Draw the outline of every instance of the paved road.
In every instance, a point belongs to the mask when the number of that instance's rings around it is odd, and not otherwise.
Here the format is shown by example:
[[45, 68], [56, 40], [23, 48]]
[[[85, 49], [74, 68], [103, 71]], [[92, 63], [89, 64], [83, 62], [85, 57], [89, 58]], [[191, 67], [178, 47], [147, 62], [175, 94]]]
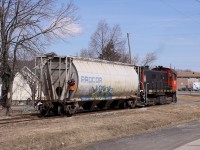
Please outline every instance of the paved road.
[[182, 146], [174, 150], [199, 150], [200, 148], [200, 139], [193, 141]]
[[[196, 143], [199, 141], [199, 143], [192, 146], [196, 146], [192, 148], [195, 148], [200, 149], [200, 138], [200, 121], [198, 121], [191, 123], [177, 126], [172, 128], [166, 129], [162, 129], [158, 131], [153, 132], [140, 135], [131, 137], [127, 137], [118, 139], [119, 140], [109, 141], [103, 142], [93, 146], [89, 147], [88, 150], [173, 150], [186, 144], [193, 141], [198, 140]], [[185, 148], [187, 149], [189, 150], [189, 148]], [[177, 149], [180, 150], [182, 149]], [[195, 149], [190, 149], [193, 150]]]

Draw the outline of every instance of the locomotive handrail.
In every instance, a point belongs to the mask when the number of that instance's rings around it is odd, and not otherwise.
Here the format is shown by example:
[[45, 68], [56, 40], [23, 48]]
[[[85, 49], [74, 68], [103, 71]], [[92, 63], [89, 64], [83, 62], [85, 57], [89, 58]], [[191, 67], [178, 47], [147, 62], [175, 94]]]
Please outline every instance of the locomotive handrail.
[[148, 91], [147, 93], [147, 88], [149, 84], [150, 83], [146, 83], [145, 88], [145, 103], [147, 103], [147, 97]]

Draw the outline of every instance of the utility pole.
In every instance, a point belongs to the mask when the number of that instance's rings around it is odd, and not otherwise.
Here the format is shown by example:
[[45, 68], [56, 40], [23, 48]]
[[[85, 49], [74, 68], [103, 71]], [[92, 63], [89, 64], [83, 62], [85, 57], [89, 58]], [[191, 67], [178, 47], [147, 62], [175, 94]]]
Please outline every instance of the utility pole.
[[130, 65], [132, 63], [131, 58], [132, 60], [131, 55], [131, 50], [129, 38], [129, 33], [127, 33], [128, 44], [129, 50], [130, 61]]

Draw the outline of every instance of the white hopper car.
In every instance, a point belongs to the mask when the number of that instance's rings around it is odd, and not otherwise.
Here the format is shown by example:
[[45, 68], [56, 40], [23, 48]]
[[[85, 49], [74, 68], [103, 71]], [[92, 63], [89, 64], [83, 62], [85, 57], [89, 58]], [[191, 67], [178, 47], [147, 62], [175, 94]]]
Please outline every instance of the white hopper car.
[[[59, 56], [51, 55], [45, 55], [36, 57], [35, 65], [36, 74], [39, 78], [38, 95], [37, 94], [38, 101], [40, 105], [39, 107], [41, 114], [45, 115], [51, 111], [57, 114], [66, 114], [71, 115], [80, 109], [89, 110], [108, 108], [121, 107], [129, 107], [133, 108], [135, 106], [138, 92], [138, 86], [139, 84], [138, 75], [135, 69], [134, 65], [121, 63], [117, 62], [111, 62], [102, 60], [92, 59], [88, 59], [76, 57]], [[69, 99], [69, 86], [67, 82], [73, 78], [75, 81], [75, 89]]]

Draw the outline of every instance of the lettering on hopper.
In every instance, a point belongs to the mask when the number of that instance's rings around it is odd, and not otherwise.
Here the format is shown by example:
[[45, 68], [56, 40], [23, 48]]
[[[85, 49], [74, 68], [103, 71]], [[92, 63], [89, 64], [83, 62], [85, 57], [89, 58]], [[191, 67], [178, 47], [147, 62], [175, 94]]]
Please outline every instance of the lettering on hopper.
[[102, 83], [102, 77], [93, 77], [85, 76], [81, 76], [81, 82], [86, 83]]

